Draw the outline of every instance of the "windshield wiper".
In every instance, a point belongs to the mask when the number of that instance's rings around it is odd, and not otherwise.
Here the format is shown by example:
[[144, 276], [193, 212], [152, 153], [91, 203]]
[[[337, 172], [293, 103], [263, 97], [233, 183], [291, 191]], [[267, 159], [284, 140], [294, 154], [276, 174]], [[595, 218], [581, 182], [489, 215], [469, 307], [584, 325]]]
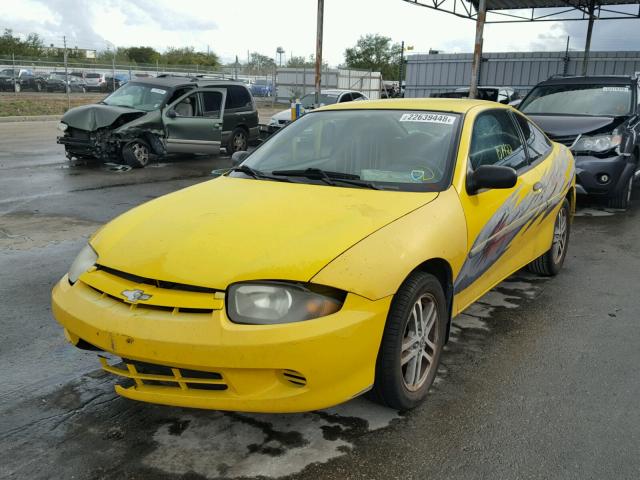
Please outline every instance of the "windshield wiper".
[[264, 179], [278, 181], [290, 182], [290, 180], [285, 178], [278, 177], [274, 177], [266, 174], [258, 170], [253, 169], [253, 168], [246, 165], [239, 165], [241, 166], [234, 167], [228, 170], [228, 173], [233, 172], [239, 172], [251, 177], [255, 179]]
[[336, 182], [352, 185], [364, 188], [368, 188], [377, 190], [381, 190], [381, 188], [373, 184], [373, 183], [361, 180], [358, 175], [340, 172], [327, 171], [317, 168], [308, 168], [303, 170], [276, 170], [272, 172], [273, 175], [280, 176], [302, 177], [321, 180], [329, 185], [336, 186]]

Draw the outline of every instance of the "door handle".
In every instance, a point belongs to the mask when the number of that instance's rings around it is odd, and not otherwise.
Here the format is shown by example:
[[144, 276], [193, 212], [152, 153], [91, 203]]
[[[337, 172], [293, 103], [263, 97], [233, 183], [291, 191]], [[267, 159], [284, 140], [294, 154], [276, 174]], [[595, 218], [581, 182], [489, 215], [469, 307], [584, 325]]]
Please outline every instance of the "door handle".
[[533, 190], [534, 193], [541, 193], [544, 189], [544, 185], [540, 182], [536, 182], [533, 186], [532, 190]]

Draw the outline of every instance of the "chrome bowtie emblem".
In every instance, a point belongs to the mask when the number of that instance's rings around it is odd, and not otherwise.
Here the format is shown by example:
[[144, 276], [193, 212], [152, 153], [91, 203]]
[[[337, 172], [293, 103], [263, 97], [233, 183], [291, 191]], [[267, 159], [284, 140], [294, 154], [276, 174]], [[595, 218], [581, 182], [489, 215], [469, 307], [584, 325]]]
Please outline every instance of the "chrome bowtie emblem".
[[152, 295], [144, 293], [144, 291], [139, 289], [133, 290], [125, 290], [121, 293], [129, 302], [134, 303], [138, 301], [145, 301], [151, 299]]

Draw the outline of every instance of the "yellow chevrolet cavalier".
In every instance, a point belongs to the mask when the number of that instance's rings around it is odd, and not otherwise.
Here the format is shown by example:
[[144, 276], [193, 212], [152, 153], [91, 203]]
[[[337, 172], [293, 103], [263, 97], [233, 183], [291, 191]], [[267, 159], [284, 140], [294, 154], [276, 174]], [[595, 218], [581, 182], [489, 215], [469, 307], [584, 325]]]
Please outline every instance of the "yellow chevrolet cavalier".
[[131, 399], [176, 406], [258, 412], [306, 411], [336, 405], [370, 390], [371, 397], [395, 409], [413, 408], [424, 398], [433, 381], [453, 317], [514, 271], [526, 266], [540, 275], [556, 275], [565, 259], [575, 198], [574, 161], [567, 147], [553, 143], [526, 117], [509, 107], [492, 102], [438, 99], [405, 99], [341, 104], [312, 111], [271, 138], [225, 175], [151, 201], [124, 214], [97, 231], [53, 291], [53, 311], [70, 342], [79, 347], [101, 350], [122, 358], [122, 363], [101, 358], [103, 369], [124, 379], [116, 392]]

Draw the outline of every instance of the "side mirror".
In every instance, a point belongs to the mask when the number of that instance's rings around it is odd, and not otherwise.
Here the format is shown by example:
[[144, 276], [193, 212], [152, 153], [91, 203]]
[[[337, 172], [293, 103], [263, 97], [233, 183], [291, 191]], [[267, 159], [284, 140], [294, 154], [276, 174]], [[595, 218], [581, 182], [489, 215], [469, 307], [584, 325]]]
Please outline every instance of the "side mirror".
[[467, 180], [467, 189], [470, 194], [474, 194], [483, 189], [506, 189], [514, 187], [517, 182], [517, 173], [513, 168], [504, 166], [488, 165], [482, 165], [468, 175]]
[[167, 117], [172, 118], [172, 119], [177, 117], [177, 115], [176, 111], [172, 108], [167, 111]]
[[247, 151], [238, 151], [233, 153], [231, 158], [232, 164], [234, 167], [240, 165], [245, 159], [249, 154]]

